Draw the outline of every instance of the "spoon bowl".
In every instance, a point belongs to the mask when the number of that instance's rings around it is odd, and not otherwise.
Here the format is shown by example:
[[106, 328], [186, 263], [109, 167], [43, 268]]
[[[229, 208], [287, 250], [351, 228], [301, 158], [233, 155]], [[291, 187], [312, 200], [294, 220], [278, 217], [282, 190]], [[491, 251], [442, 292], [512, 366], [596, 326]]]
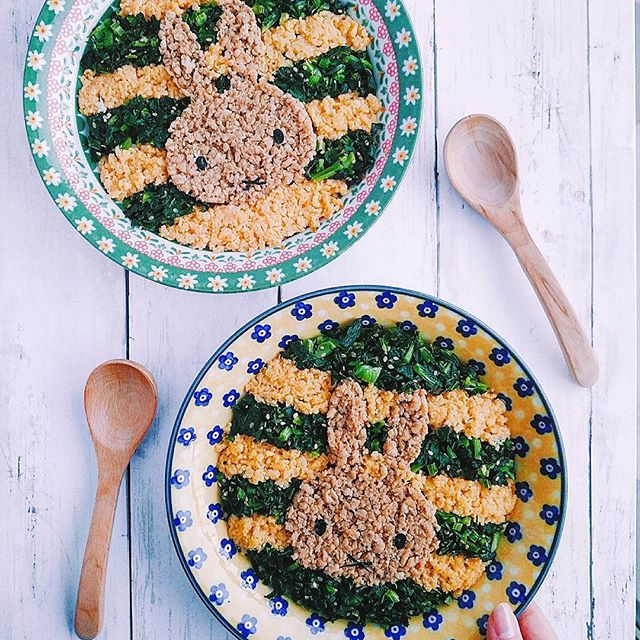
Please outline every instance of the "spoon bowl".
[[85, 411], [96, 453], [98, 468], [98, 485], [92, 519], [81, 572], [75, 616], [75, 629], [78, 636], [84, 640], [90, 640], [97, 636], [102, 625], [104, 604], [104, 590], [109, 549], [118, 494], [123, 475], [133, 455], [152, 423], [157, 407], [157, 387], [150, 372], [139, 364], [124, 360], [113, 360], [100, 365], [89, 375], [84, 392]]
[[102, 364], [91, 373], [87, 381], [84, 392], [85, 411], [94, 445], [106, 449], [112, 453], [120, 452], [127, 463], [144, 437], [153, 420], [157, 404], [157, 389], [152, 376], [147, 369], [136, 363], [124, 360], [113, 360]]
[[512, 138], [502, 124], [490, 116], [480, 115], [466, 117], [453, 128], [445, 142], [445, 162], [450, 179], [456, 190], [476, 209], [483, 203], [493, 206], [502, 206], [518, 195], [519, 190], [517, 158]]
[[512, 138], [503, 125], [493, 118], [485, 115], [472, 115], [464, 118], [455, 125], [447, 137], [444, 148], [445, 165], [451, 182], [460, 195], [499, 231], [511, 246], [531, 283], [553, 327], [569, 367], [577, 382], [584, 387], [591, 387], [599, 376], [598, 364], [588, 336], [584, 331], [568, 299], [527, 229], [521, 209], [517, 156]]

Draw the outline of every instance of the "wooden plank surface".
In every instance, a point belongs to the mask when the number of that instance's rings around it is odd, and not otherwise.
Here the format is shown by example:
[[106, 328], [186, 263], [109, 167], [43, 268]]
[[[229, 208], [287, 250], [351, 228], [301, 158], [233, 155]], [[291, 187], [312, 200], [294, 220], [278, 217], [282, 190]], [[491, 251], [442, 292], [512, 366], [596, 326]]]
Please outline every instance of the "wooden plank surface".
[[[539, 598], [564, 639], [632, 638], [634, 601], [635, 457], [635, 302], [633, 1], [607, 3], [584, 0], [493, 0], [486, 4], [463, 0], [405, 0], [420, 39], [425, 87], [425, 112], [417, 152], [407, 176], [388, 211], [360, 243], [322, 271], [282, 288], [281, 299], [331, 284], [392, 283], [441, 295], [482, 318], [506, 338], [531, 366], [555, 407], [567, 446], [570, 476], [568, 521], [560, 551]], [[162, 478], [169, 432], [185, 391], [209, 355], [235, 328], [278, 300], [278, 291], [219, 297], [169, 290], [123, 272], [92, 250], [56, 212], [33, 169], [24, 138], [20, 104], [22, 61], [40, 0], [13, 4], [0, 32], [14, 46], [0, 58], [0, 71], [9, 89], [0, 115], [0, 183], [5, 231], [0, 237], [0, 353], [6, 368], [0, 388], [0, 424], [3, 483], [0, 508], [10, 522], [0, 533], [1, 576], [0, 587], [0, 638], [72, 638], [72, 611], [95, 484], [94, 461], [82, 411], [81, 392], [85, 377], [99, 360], [125, 355], [127, 351], [155, 372], [162, 401], [156, 423], [131, 466], [129, 497], [123, 490], [112, 547], [104, 638], [157, 640], [225, 637], [195, 596], [175, 557], [166, 523]], [[445, 135], [458, 118], [472, 112], [490, 112], [508, 125], [519, 148], [525, 214], [534, 236], [592, 335], [602, 366], [602, 380], [591, 392], [578, 388], [570, 378], [548, 323], [508, 247], [481, 219], [465, 207], [446, 181], [441, 155]]]

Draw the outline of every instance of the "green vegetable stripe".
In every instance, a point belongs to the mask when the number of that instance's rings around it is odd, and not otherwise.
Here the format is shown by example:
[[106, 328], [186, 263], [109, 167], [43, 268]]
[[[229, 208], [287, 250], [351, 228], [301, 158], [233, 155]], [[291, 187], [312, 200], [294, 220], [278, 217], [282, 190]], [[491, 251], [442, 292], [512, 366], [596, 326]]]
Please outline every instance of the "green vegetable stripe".
[[460, 362], [453, 352], [428, 343], [415, 331], [406, 331], [400, 322], [394, 327], [384, 327], [378, 324], [366, 325], [359, 319], [349, 325], [344, 325], [326, 334], [310, 339], [292, 341], [283, 351], [284, 356], [294, 361], [299, 369], [315, 368], [331, 372], [334, 383], [346, 378], [355, 378], [383, 389], [401, 392], [412, 392], [421, 387], [433, 394], [460, 388], [472, 393], [481, 393], [489, 389], [487, 385], [479, 381], [477, 373], [473, 367]]
[[87, 117], [88, 127], [87, 144], [92, 157], [96, 162], [103, 156], [111, 152], [117, 147], [129, 148], [131, 145], [149, 143], [159, 148], [163, 148], [169, 136], [168, 129], [170, 125], [181, 113], [189, 103], [189, 98], [177, 99], [166, 97], [148, 99], [140, 97], [136, 97], [119, 107]]
[[383, 126], [379, 124], [373, 126], [370, 134], [363, 130], [355, 130], [336, 140], [321, 140], [318, 145], [317, 154], [306, 169], [306, 175], [310, 180], [317, 181], [329, 179], [345, 180], [350, 186], [359, 182], [374, 165], [379, 142], [379, 134]]
[[437, 535], [439, 542], [438, 554], [443, 555], [462, 555], [474, 558], [479, 558], [485, 562], [492, 561], [495, 557], [497, 548], [506, 524], [479, 524], [470, 517], [465, 517], [450, 513], [438, 511], [435, 516], [440, 527]]
[[219, 475], [221, 503], [225, 516], [233, 515], [243, 517], [250, 516], [256, 514], [275, 517], [278, 523], [283, 523], [285, 514], [301, 484], [301, 480], [294, 480], [285, 488], [280, 487], [270, 480], [256, 484], [252, 484], [242, 476], [236, 475], [229, 478], [223, 475]]
[[296, 62], [291, 66], [279, 68], [273, 79], [273, 83], [296, 98], [304, 102], [308, 102], [324, 98], [328, 96], [335, 97], [347, 93], [354, 92], [363, 96], [377, 93], [373, 70], [373, 66], [369, 58], [367, 51], [357, 52], [346, 46], [341, 46], [333, 49], [315, 58]]
[[[219, 477], [221, 505], [226, 518], [231, 515], [242, 517], [246, 517], [256, 514], [275, 517], [278, 523], [282, 523], [286, 514], [301, 484], [298, 479], [285, 488], [280, 487], [270, 480], [254, 484], [242, 476], [234, 475], [230, 479], [220, 473]], [[470, 557], [478, 557], [485, 561], [493, 559], [504, 525], [476, 523], [473, 519], [439, 511], [436, 516], [440, 529], [437, 535], [440, 542], [438, 555], [464, 555]]]
[[268, 597], [278, 594], [288, 597], [327, 620], [345, 619], [360, 623], [373, 622], [386, 627], [396, 624], [407, 624], [409, 618], [450, 602], [451, 596], [439, 590], [429, 591], [410, 580], [371, 586], [358, 586], [350, 578], [333, 578], [321, 571], [305, 568], [293, 560], [292, 550], [276, 550], [270, 546], [258, 551], [248, 551], [247, 555], [259, 577], [274, 590]]
[[195, 198], [181, 191], [171, 183], [164, 183], [157, 185], [149, 185], [143, 190], [124, 200], [122, 208], [125, 214], [133, 224], [154, 232], [164, 225], [171, 225], [177, 218], [191, 213], [198, 202]]
[[[160, 21], [155, 18], [146, 19], [142, 14], [122, 16], [115, 14], [97, 24], [91, 34], [81, 61], [81, 69], [90, 69], [99, 74], [108, 73], [128, 64], [138, 67], [162, 63], [162, 58], [159, 48], [159, 39]], [[217, 23], [223, 10], [215, 4], [207, 4], [195, 8], [191, 8], [184, 12], [183, 19], [195, 34], [198, 41], [203, 48], [207, 48], [217, 40]]]
[[287, 19], [292, 18], [303, 18], [324, 11], [329, 11], [333, 13], [343, 13], [347, 10], [343, 0], [256, 0], [252, 2], [244, 0], [253, 10], [256, 16], [257, 21], [263, 30], [279, 25]]
[[304, 415], [297, 412], [294, 408], [283, 405], [271, 405], [259, 402], [251, 395], [245, 395], [234, 408], [230, 435], [247, 435], [281, 448], [289, 450], [294, 449], [307, 452], [322, 453], [327, 452], [327, 427], [326, 416], [321, 414]]
[[487, 487], [491, 485], [505, 485], [511, 480], [515, 480], [515, 452], [513, 440], [509, 439], [502, 444], [496, 445], [457, 433], [447, 426], [430, 432], [423, 442], [420, 454], [411, 467], [414, 472], [421, 472], [429, 476], [444, 474], [450, 477], [459, 477], [469, 480], [477, 480]]

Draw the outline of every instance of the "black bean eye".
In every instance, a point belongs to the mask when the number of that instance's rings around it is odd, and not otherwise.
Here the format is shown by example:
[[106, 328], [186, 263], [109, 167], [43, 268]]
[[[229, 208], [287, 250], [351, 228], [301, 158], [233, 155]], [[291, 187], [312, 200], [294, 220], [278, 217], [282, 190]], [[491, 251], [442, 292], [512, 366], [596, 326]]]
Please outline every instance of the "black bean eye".
[[314, 532], [319, 536], [323, 535], [326, 532], [327, 528], [327, 524], [325, 520], [320, 518], [315, 521], [314, 528]]
[[398, 549], [402, 549], [406, 546], [407, 540], [407, 539], [406, 535], [402, 533], [398, 533], [394, 538], [393, 542], [394, 546]]
[[275, 129], [273, 133], [273, 138], [275, 143], [278, 144], [283, 144], [284, 142], [285, 137], [283, 131], [280, 129]]
[[197, 168], [199, 171], [203, 171], [208, 167], [208, 163], [205, 157], [203, 156], [198, 156], [196, 159], [196, 164]]

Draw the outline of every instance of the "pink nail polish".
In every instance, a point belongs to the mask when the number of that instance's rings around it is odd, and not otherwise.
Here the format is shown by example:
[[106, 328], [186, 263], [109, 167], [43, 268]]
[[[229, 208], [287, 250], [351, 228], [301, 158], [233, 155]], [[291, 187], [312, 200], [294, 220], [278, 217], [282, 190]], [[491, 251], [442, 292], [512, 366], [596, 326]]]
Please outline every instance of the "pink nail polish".
[[519, 636], [519, 629], [517, 620], [511, 609], [508, 605], [503, 603], [497, 606], [492, 617], [494, 629], [497, 635], [499, 640], [516, 640]]

